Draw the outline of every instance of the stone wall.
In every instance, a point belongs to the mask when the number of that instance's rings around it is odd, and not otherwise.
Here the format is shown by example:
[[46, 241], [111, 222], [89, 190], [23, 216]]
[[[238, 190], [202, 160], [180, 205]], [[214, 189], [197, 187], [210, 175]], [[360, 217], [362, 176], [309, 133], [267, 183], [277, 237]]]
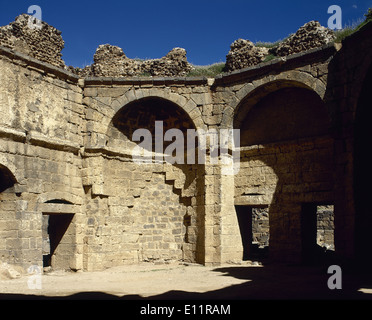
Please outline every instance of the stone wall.
[[[92, 224], [92, 233], [88, 236], [89, 252], [86, 265], [88, 269], [98, 268], [102, 256], [106, 256], [105, 262], [110, 265], [117, 265], [142, 261], [161, 261], [178, 260], [203, 262], [202, 249], [202, 202], [204, 198], [202, 181], [203, 167], [198, 165], [172, 165], [164, 163], [138, 165], [132, 162], [132, 148], [137, 145], [131, 141], [133, 132], [137, 129], [146, 128], [154, 134], [154, 121], [159, 120], [164, 121], [164, 131], [173, 128], [179, 128], [183, 131], [188, 128], [205, 128], [200, 109], [208, 97], [206, 93], [208, 89], [206, 79], [187, 81], [181, 86], [169, 79], [168, 90], [159, 89], [164, 85], [163, 80], [149, 84], [144, 80], [119, 81], [113, 86], [94, 82], [93, 79], [85, 82], [84, 100], [87, 110], [87, 122], [90, 132], [85, 141], [83, 184], [88, 193], [87, 204], [92, 212], [105, 212], [110, 218], [97, 218], [96, 214], [87, 220]], [[110, 227], [102, 228], [102, 234], [98, 235], [93, 231], [105, 221], [116, 221], [118, 227], [114, 230]]]
[[[52, 215], [63, 220], [64, 227], [57, 230], [62, 236], [52, 248], [51, 265], [55, 268], [98, 270], [127, 263], [179, 260], [202, 263], [208, 265], [241, 261], [243, 254], [243, 245], [235, 206], [268, 207], [270, 229], [269, 254], [271, 259], [299, 262], [304, 252], [307, 212], [304, 208], [320, 205], [334, 205], [335, 223], [335, 250], [346, 257], [355, 253], [355, 244], [367, 239], [355, 239], [353, 223], [364, 221], [368, 227], [371, 220], [354, 212], [353, 173], [353, 147], [354, 117], [358, 105], [366, 105], [366, 97], [358, 102], [359, 93], [371, 65], [370, 42], [364, 42], [359, 38], [368, 39], [371, 28], [368, 24], [355, 39], [338, 51], [332, 44], [219, 76], [213, 79], [199, 78], [155, 77], [151, 78], [81, 77], [51, 63], [46, 63], [8, 48], [0, 47], [0, 180], [2, 205], [0, 219], [0, 257], [1, 261], [28, 267], [35, 264], [43, 267], [43, 239], [56, 240], [56, 234], [43, 235], [45, 216], [49, 215], [48, 225], [54, 224]], [[161, 160], [146, 165], [133, 162], [132, 149], [137, 146], [130, 138], [135, 128], [144, 128], [153, 133], [155, 120], [165, 120], [165, 128], [194, 129], [241, 129], [240, 170], [236, 175], [227, 175], [220, 163], [211, 163], [208, 149], [206, 164], [169, 164]], [[360, 47], [357, 60], [348, 44]], [[124, 59], [119, 49], [115, 54]]]
[[[240, 205], [255, 206], [267, 205], [269, 209], [270, 225], [270, 250], [271, 256], [281, 260], [294, 261], [300, 259], [301, 247], [301, 203], [328, 203], [333, 202], [332, 160], [332, 140], [310, 140], [301, 142], [280, 144], [275, 146], [266, 146], [262, 149], [252, 148], [242, 152], [241, 169], [235, 179], [235, 203]], [[275, 255], [280, 253], [281, 257]]]
[[334, 250], [334, 210], [333, 206], [327, 205], [329, 206], [318, 206], [317, 211], [317, 244], [322, 247], [328, 250]]
[[252, 243], [257, 245], [258, 249], [263, 249], [269, 246], [270, 231], [269, 218], [269, 211], [265, 208], [252, 208]]
[[[15, 187], [19, 188], [24, 208], [37, 223], [30, 224], [29, 238], [17, 236], [19, 242], [34, 241], [38, 244], [30, 249], [31, 258], [18, 258], [23, 264], [42, 263], [42, 213], [75, 214], [63, 241], [64, 253], [55, 251], [53, 267], [66, 267], [61, 261], [68, 261], [70, 269], [99, 270], [111, 266], [146, 261], [182, 260], [210, 264], [239, 260], [241, 253], [235, 213], [229, 209], [240, 197], [234, 198], [232, 185], [234, 177], [221, 177], [219, 165], [193, 166], [174, 166], [165, 164], [138, 166], [132, 163], [130, 134], [126, 133], [116, 121], [117, 117], [134, 125], [151, 129], [152, 121], [162, 118], [162, 108], [168, 105], [175, 110], [174, 122], [169, 118], [169, 127], [206, 129], [228, 124], [233, 118], [225, 118], [231, 105], [228, 101], [238, 101], [248, 94], [247, 87], [230, 79], [232, 85], [222, 88], [218, 83], [221, 79], [213, 81], [201, 78], [185, 79], [133, 79], [89, 78], [82, 80], [65, 71], [59, 71], [30, 59], [2, 49], [2, 73], [8, 77], [2, 90], [4, 120], [3, 127], [6, 146], [3, 150], [4, 164], [11, 172], [20, 173]], [[268, 167], [263, 196], [268, 205], [278, 182]], [[296, 70], [291, 74], [283, 74], [286, 80], [292, 78], [316, 89], [318, 80], [304, 73], [299, 78]], [[301, 178], [296, 175], [287, 177], [283, 186], [291, 195], [295, 181], [301, 186]], [[287, 251], [286, 240], [274, 235], [274, 249]], [[310, 166], [310, 161], [299, 160], [292, 154], [279, 159], [283, 164], [294, 158], [293, 167], [299, 162]], [[239, 174], [234, 180], [243, 193], [252, 188], [242, 183]], [[25, 257], [27, 246], [19, 245], [19, 257]], [[241, 173], [249, 178], [245, 165], [250, 161], [243, 160]], [[264, 83], [252, 79], [253, 88], [260, 88]], [[261, 178], [262, 173], [250, 177], [250, 184]], [[283, 154], [282, 146], [273, 150], [273, 154]], [[264, 157], [268, 161], [274, 156], [269, 153]], [[138, 103], [144, 103], [145, 109], [138, 108]], [[19, 160], [12, 160], [15, 152]], [[17, 145], [22, 146], [22, 151], [18, 151]], [[268, 166], [276, 170], [276, 164]], [[24, 174], [29, 165], [32, 169]], [[314, 71], [321, 79], [321, 73]], [[15, 167], [10, 165], [16, 161]]]
[[[325, 99], [328, 108], [334, 112], [335, 116], [334, 126], [335, 138], [335, 240], [335, 248], [345, 257], [352, 259], [356, 257], [365, 263], [371, 263], [369, 256], [365, 254], [372, 241], [368, 235], [372, 223], [368, 220], [369, 215], [368, 188], [365, 188], [366, 181], [370, 181], [369, 159], [366, 155], [369, 136], [371, 135], [367, 122], [370, 117], [369, 109], [370, 101], [369, 95], [371, 84], [371, 73], [372, 57], [370, 53], [372, 46], [371, 38], [372, 32], [372, 23], [368, 22], [361, 30], [344, 40], [340, 49], [329, 66], [329, 77], [327, 93]], [[356, 153], [359, 160], [355, 163]], [[360, 118], [358, 125], [357, 117], [358, 113]], [[355, 208], [359, 206], [359, 210]]]
[[[1, 48], [0, 63], [1, 85], [0, 93], [1, 117], [0, 130], [1, 134], [0, 149], [1, 163], [13, 174], [15, 183], [13, 187], [1, 193], [1, 202], [10, 204], [3, 207], [2, 221], [0, 247], [1, 260], [20, 265], [26, 268], [32, 265], [42, 265], [42, 212], [54, 212], [63, 209], [63, 205], [45, 203], [51, 200], [66, 200], [74, 204], [69, 211], [75, 215], [72, 223], [76, 226], [77, 234], [81, 234], [79, 217], [83, 193], [80, 171], [82, 161], [78, 154], [83, 141], [83, 121], [82, 90], [78, 84], [78, 80], [60, 69], [56, 70], [51, 66], [12, 52]], [[74, 250], [69, 257], [71, 269], [82, 269], [82, 250], [83, 238], [76, 235], [71, 246]]]

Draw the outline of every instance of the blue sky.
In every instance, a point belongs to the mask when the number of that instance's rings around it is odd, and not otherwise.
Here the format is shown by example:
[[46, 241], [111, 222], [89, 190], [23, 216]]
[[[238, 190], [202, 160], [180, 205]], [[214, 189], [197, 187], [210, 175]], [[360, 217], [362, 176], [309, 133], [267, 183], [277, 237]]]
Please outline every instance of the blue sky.
[[94, 54], [98, 45], [107, 43], [121, 47], [126, 55], [131, 58], [159, 58], [165, 55], [174, 47], [184, 47], [187, 51], [188, 61], [199, 66], [217, 62], [224, 62], [231, 43], [239, 37], [253, 41], [275, 41], [285, 37], [310, 20], [317, 20], [325, 27], [330, 16], [327, 12], [329, 6], [335, 4], [342, 8], [343, 25], [352, 23], [363, 17], [368, 8], [372, 6], [372, 0], [333, 0], [289, 1], [267, 0], [263, 1], [247, 0], [196, 0], [189, 1], [165, 0], [97, 1], [93, 0], [89, 1], [21, 0], [0, 0], [0, 25], [7, 25], [19, 14], [26, 13], [29, 5], [39, 5], [42, 10], [42, 20], [62, 31], [65, 47], [62, 53], [66, 64], [81, 67], [92, 63]]

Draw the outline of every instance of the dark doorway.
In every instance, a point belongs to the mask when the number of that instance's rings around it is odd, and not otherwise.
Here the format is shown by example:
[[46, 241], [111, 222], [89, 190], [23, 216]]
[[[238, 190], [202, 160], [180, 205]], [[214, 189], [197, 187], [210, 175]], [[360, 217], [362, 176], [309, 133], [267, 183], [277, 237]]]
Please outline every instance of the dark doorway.
[[73, 253], [74, 246], [73, 241], [73, 233], [70, 227], [74, 216], [74, 214], [53, 214], [43, 213], [43, 266], [61, 269], [69, 269], [69, 259]]
[[333, 205], [323, 205], [311, 203], [302, 204], [301, 221], [301, 227], [302, 263], [307, 264], [311, 264], [323, 261], [330, 253], [334, 251], [334, 213]]
[[269, 238], [269, 223], [268, 206], [262, 206], [258, 207], [237, 205], [235, 206], [243, 247], [243, 260], [256, 259], [268, 258]]
[[0, 193], [8, 189], [9, 188], [13, 187], [16, 182], [16, 180], [15, 178], [8, 168], [7, 168], [2, 165], [0, 165]]

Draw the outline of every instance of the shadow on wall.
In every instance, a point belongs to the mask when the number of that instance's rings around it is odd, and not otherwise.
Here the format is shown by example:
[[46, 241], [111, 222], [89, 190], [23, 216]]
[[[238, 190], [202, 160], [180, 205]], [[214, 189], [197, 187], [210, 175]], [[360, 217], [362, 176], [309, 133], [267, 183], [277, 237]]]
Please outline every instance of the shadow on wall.
[[[187, 151], [187, 129], [196, 129], [195, 123], [183, 109], [173, 102], [159, 97], [147, 97], [129, 103], [121, 108], [113, 117], [107, 132], [107, 147], [112, 151], [131, 156], [135, 147], [139, 146], [145, 149], [136, 148], [138, 152], [149, 151], [141, 154], [138, 162], [129, 157], [129, 161], [134, 169], [131, 184], [138, 186], [138, 181], [145, 180], [143, 173], [156, 173], [164, 175], [164, 183], [172, 187], [173, 193], [179, 196], [179, 200], [165, 200], [163, 194], [159, 196], [154, 195], [151, 201], [143, 199], [141, 205], [137, 207], [139, 200], [131, 211], [136, 214], [143, 210], [149, 215], [148, 219], [157, 222], [166, 222], [168, 217], [152, 217], [149, 207], [154, 206], [153, 212], [157, 212], [163, 207], [171, 215], [173, 211], [168, 207], [176, 207], [180, 204], [184, 205], [182, 210], [186, 210], [183, 214], [182, 229], [186, 231], [181, 241], [177, 238], [176, 248], [182, 248], [185, 259], [203, 262], [203, 249], [204, 245], [203, 234], [204, 225], [202, 207], [200, 194], [204, 192], [204, 174], [205, 169], [203, 164], [190, 164], [186, 161]], [[171, 141], [165, 141], [164, 133], [172, 129], [180, 129], [176, 133], [183, 132], [183, 146], [183, 152], [181, 156], [185, 164], [176, 164], [164, 163], [166, 148], [178, 140], [173, 135]], [[168, 219], [169, 224], [161, 232], [153, 237], [158, 237], [169, 232], [170, 225], [176, 225], [181, 223], [172, 216]], [[140, 141], [136, 141], [133, 137], [134, 132], [139, 134]], [[179, 154], [173, 149], [172, 157], [178, 159]], [[147, 157], [148, 162], [142, 163], [143, 155]], [[142, 235], [150, 230], [139, 230]], [[150, 186], [143, 184], [143, 191]], [[159, 120], [161, 128], [155, 126]], [[152, 135], [148, 142], [148, 134]], [[159, 160], [160, 164], [153, 165]], [[142, 128], [142, 132], [136, 131]], [[175, 233], [170, 236], [176, 237]], [[135, 196], [140, 197], [140, 193]], [[197, 151], [195, 156], [197, 160]], [[164, 243], [159, 245], [168, 245]], [[146, 134], [146, 137], [141, 134]]]
[[370, 200], [371, 192], [370, 184], [372, 180], [372, 174], [369, 147], [371, 145], [372, 129], [370, 122], [372, 116], [371, 102], [372, 78], [372, 64], [368, 71], [362, 87], [357, 106], [355, 123], [354, 158], [354, 196], [356, 215], [355, 225], [356, 255], [359, 260], [372, 266], [372, 254], [365, 254], [371, 250], [372, 240], [370, 233], [372, 226], [372, 213]]
[[[294, 81], [290, 82], [284, 81], [281, 89], [280, 82], [275, 81], [253, 91], [242, 102], [237, 108], [234, 123], [234, 128], [240, 128], [242, 152], [241, 157], [241, 175], [248, 177], [246, 184], [246, 190], [255, 190], [255, 192], [244, 192], [244, 186], [236, 185], [242, 182], [236, 182], [235, 186], [241, 194], [235, 196], [244, 197], [244, 204], [254, 206], [269, 205], [270, 229], [270, 238], [269, 255], [271, 260], [291, 262], [299, 262], [304, 260], [304, 248], [310, 246], [314, 249], [306, 252], [315, 258], [316, 237], [316, 226], [310, 232], [310, 237], [305, 237], [307, 230], [307, 223], [304, 215], [309, 214], [303, 208], [303, 204], [333, 204], [333, 173], [332, 169], [333, 153], [333, 140], [330, 135], [330, 120], [324, 104], [320, 97], [312, 90]], [[275, 176], [275, 185], [269, 185], [269, 174], [271, 170]], [[270, 203], [260, 203], [260, 199], [268, 199], [269, 192], [274, 192]]]
[[[156, 152], [155, 148], [160, 138], [163, 145], [162, 153], [171, 144], [176, 140], [173, 136], [172, 141], [165, 141], [163, 136], [166, 131], [172, 129], [179, 129], [183, 133], [184, 141], [184, 164], [172, 164], [177, 168], [181, 169], [186, 177], [185, 184], [182, 189], [186, 189], [191, 185], [198, 175], [203, 170], [203, 166], [191, 167], [188, 163], [186, 158], [187, 154], [187, 129], [196, 129], [195, 125], [186, 112], [174, 103], [165, 99], [154, 97], [149, 97], [132, 102], [120, 109], [112, 119], [108, 133], [108, 140], [106, 144], [110, 148], [129, 151], [131, 152], [135, 146], [139, 144], [148, 151], [152, 152]], [[141, 141], [133, 141], [133, 133], [139, 129], [147, 129], [151, 134], [152, 140], [150, 145], [143, 144], [145, 138], [141, 137]], [[156, 121], [162, 121], [162, 129], [161, 136], [156, 136], [155, 125]], [[198, 155], [197, 150], [197, 140], [194, 145], [196, 149], [195, 156], [195, 163], [197, 164]], [[171, 156], [176, 156], [174, 151]]]
[[0, 164], [0, 193], [12, 187], [13, 187], [16, 182], [16, 179], [9, 169], [4, 166]]
[[[148, 97], [130, 103], [117, 112], [115, 116], [113, 117], [108, 135], [109, 137], [108, 146], [120, 147], [123, 141], [129, 141], [131, 145], [139, 144], [140, 142], [133, 142], [133, 133], [138, 129], [147, 129], [151, 134], [152, 138], [152, 142], [148, 151], [155, 152], [156, 139], [163, 139], [164, 136], [156, 137], [155, 132], [155, 121], [161, 121], [163, 133], [170, 129], [176, 128], [181, 130], [185, 138], [186, 136], [187, 129], [195, 129], [195, 125], [186, 112], [174, 103], [162, 98], [154, 97]], [[162, 151], [172, 142], [163, 141], [164, 147]], [[186, 151], [186, 138], [185, 140], [184, 149]], [[147, 147], [143, 144], [140, 145]]]
[[[213, 271], [224, 274], [223, 276], [246, 280], [244, 283], [230, 286], [220, 289], [200, 293], [194, 292], [188, 292], [180, 290], [169, 291], [161, 294], [147, 297], [143, 297], [139, 295], [129, 295], [119, 296], [108, 294], [104, 292], [82, 292], [63, 297], [49, 297], [37, 295], [5, 294], [0, 294], [0, 300], [78, 300], [140, 300], [144, 301], [155, 300], [274, 300], [351, 300], [372, 300], [372, 294], [362, 292], [360, 288], [372, 290], [372, 280], [371, 275], [361, 274], [356, 270], [352, 271], [348, 270], [343, 271], [342, 282], [342, 289], [338, 290], [332, 290], [328, 288], [327, 283], [330, 276], [327, 272], [327, 268], [322, 268], [276, 265], [269, 265], [261, 267], [254, 267], [234, 266], [214, 269]], [[132, 303], [129, 307], [133, 307]]]

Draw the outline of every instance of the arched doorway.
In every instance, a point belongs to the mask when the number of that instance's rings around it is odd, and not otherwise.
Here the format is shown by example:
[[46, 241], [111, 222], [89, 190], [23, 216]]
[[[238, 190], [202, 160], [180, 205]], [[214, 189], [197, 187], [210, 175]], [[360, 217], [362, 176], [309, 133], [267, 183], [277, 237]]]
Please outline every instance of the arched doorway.
[[0, 165], [0, 260], [12, 264], [21, 264], [22, 246], [21, 240], [18, 235], [18, 230], [20, 230], [20, 218], [17, 219], [16, 204], [17, 197], [14, 188], [17, 181], [12, 172], [8, 168], [3, 165]]

